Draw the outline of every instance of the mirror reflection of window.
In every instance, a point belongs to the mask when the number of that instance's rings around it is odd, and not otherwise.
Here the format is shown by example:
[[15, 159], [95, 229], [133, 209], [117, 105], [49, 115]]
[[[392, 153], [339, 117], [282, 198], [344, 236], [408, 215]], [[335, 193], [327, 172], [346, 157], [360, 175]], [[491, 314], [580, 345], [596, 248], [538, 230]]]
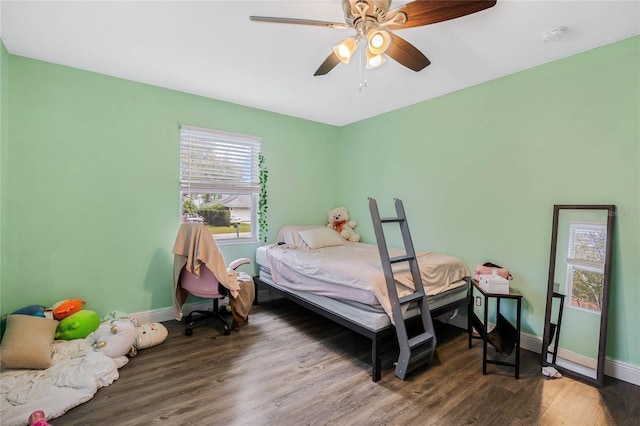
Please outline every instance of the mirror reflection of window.
[[607, 237], [605, 224], [584, 223], [576, 222], [570, 224], [567, 264], [567, 294], [571, 296], [566, 299], [566, 306], [598, 314], [602, 311], [602, 301], [604, 278], [604, 268], [606, 256], [606, 241]]

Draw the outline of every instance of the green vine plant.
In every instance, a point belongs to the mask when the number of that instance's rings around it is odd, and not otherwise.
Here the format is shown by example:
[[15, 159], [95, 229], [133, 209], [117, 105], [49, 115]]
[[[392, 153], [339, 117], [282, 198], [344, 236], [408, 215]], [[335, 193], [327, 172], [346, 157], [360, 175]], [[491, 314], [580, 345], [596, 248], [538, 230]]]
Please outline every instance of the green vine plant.
[[259, 240], [263, 242], [267, 241], [268, 224], [267, 219], [268, 202], [267, 189], [268, 171], [265, 164], [265, 156], [260, 152], [258, 157], [260, 192], [258, 206]]

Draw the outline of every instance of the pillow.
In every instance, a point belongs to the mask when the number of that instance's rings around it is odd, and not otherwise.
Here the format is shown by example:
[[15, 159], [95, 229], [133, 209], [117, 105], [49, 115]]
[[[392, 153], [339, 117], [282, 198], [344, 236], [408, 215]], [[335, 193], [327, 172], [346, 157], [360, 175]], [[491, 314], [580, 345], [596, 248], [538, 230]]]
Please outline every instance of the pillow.
[[302, 231], [312, 229], [327, 228], [324, 226], [307, 226], [293, 225], [289, 225], [281, 228], [278, 233], [277, 242], [283, 242], [288, 245], [295, 248], [300, 247], [305, 247], [305, 243], [299, 235], [299, 231]]
[[46, 318], [18, 314], [18, 315], [8, 315], [5, 333], [0, 346], [1, 364], [3, 368], [45, 369], [51, 365], [51, 345], [53, 341], [58, 321]]
[[312, 249], [341, 245], [345, 243], [344, 238], [334, 230], [330, 228], [324, 227], [323, 228], [311, 229], [298, 232], [298, 234], [307, 245]]

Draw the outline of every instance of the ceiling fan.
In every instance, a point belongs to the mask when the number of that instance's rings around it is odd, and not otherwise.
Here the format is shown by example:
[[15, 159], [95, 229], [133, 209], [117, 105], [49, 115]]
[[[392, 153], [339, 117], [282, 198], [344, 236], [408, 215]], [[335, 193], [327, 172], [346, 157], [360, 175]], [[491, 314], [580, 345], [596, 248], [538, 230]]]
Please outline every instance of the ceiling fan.
[[345, 23], [278, 17], [250, 16], [250, 20], [255, 21], [318, 26], [337, 29], [352, 29], [356, 31], [355, 36], [349, 37], [334, 47], [332, 52], [315, 72], [314, 76], [325, 75], [341, 62], [348, 63], [360, 42], [366, 41], [367, 68], [375, 68], [383, 63], [386, 55], [403, 65], [417, 72], [423, 69], [430, 64], [429, 59], [415, 47], [404, 39], [396, 35], [391, 31], [428, 25], [472, 14], [494, 6], [497, 0], [417, 0], [409, 2], [397, 8], [390, 10], [391, 0], [341, 0], [345, 18]]

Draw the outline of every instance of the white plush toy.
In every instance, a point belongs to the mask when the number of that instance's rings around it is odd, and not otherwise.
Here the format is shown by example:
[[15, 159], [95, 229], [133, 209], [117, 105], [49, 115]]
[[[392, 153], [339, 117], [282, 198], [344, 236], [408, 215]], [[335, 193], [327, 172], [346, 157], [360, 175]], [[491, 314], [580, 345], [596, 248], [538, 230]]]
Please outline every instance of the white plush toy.
[[137, 335], [135, 323], [131, 320], [126, 318], [118, 318], [120, 319], [108, 320], [103, 322], [99, 325], [98, 329], [87, 336], [86, 338], [93, 347], [95, 351], [99, 351], [104, 353], [111, 358], [117, 358], [126, 355], [135, 356], [136, 352], [134, 345]]
[[165, 326], [160, 323], [148, 323], [137, 327], [136, 330], [137, 335], [133, 346], [138, 350], [149, 348], [161, 344], [168, 336], [168, 331]]
[[101, 351], [111, 358], [115, 358], [126, 355], [130, 357], [135, 357], [138, 350], [149, 348], [164, 342], [168, 335], [168, 330], [161, 323], [150, 323], [137, 326], [135, 320], [128, 318], [118, 318], [116, 319], [103, 321], [95, 332], [92, 333], [86, 338], [93, 347], [95, 351]]
[[339, 207], [333, 209], [328, 212], [328, 222], [327, 227], [332, 228], [343, 236], [346, 240], [354, 242], [360, 242], [360, 235], [353, 230], [358, 224], [354, 221], [349, 219], [348, 210], [344, 207]]

